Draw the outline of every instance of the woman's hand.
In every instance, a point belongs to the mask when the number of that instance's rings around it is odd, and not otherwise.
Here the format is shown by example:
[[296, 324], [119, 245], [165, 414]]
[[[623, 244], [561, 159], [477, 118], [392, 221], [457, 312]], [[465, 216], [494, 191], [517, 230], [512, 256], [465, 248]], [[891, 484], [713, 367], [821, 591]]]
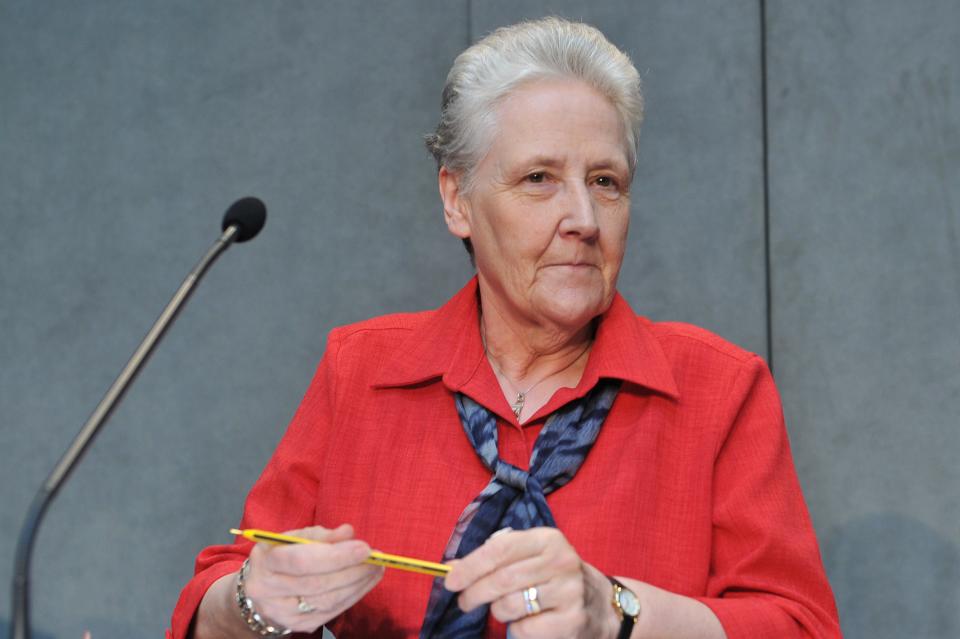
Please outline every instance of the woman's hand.
[[461, 609], [468, 611], [487, 603], [491, 604], [490, 613], [497, 619], [510, 625], [510, 635], [516, 639], [568, 637], [573, 639], [615, 637], [621, 624], [611, 604], [612, 587], [608, 579], [596, 569], [584, 562], [559, 530], [545, 527], [521, 531], [510, 531], [494, 535], [482, 546], [461, 560], [452, 563], [453, 568], [446, 578], [445, 585], [448, 590], [460, 593], [458, 600]]
[[312, 632], [356, 603], [380, 581], [384, 568], [363, 563], [370, 553], [370, 548], [365, 542], [353, 539], [353, 528], [346, 524], [331, 530], [317, 526], [284, 533], [316, 540], [325, 543], [282, 546], [258, 544], [251, 551], [249, 569], [245, 583], [246, 596], [252, 600], [257, 611], [271, 623], [302, 632]]

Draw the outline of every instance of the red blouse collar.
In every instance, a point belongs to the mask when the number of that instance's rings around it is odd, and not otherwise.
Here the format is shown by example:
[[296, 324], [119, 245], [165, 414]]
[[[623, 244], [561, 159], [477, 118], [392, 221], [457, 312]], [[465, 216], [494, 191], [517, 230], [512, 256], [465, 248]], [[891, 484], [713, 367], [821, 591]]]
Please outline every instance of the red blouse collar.
[[[394, 355], [380, 369], [373, 385], [377, 388], [401, 387], [421, 384], [440, 377], [451, 391], [464, 392], [510, 421], [513, 415], [499, 390], [493, 371], [485, 357], [479, 329], [477, 281], [475, 276], [468, 284], [443, 306], [429, 314], [398, 347]], [[549, 402], [532, 417], [532, 421], [587, 393], [601, 377], [621, 379], [675, 399], [679, 399], [679, 392], [667, 359], [646, 318], [636, 316], [626, 301], [617, 293], [610, 307], [601, 318], [585, 371], [577, 388], [561, 388]]]

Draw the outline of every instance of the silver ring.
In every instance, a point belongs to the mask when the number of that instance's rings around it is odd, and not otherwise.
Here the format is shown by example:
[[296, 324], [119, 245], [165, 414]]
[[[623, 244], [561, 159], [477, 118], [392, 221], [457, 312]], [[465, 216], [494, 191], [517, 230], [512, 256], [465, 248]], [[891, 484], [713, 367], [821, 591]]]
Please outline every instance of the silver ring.
[[316, 607], [310, 604], [305, 600], [303, 596], [297, 596], [297, 607], [300, 614], [308, 614], [314, 612], [316, 609]]
[[538, 614], [541, 612], [541, 607], [538, 599], [539, 593], [537, 587], [532, 586], [522, 591], [527, 616]]

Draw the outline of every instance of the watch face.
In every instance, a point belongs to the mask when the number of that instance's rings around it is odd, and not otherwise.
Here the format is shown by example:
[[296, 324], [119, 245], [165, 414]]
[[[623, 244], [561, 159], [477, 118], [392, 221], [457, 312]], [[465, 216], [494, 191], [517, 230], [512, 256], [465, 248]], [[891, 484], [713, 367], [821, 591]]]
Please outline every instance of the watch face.
[[623, 588], [619, 593], [618, 597], [621, 608], [626, 616], [637, 617], [640, 612], [640, 607], [639, 602], [635, 595], [632, 591]]

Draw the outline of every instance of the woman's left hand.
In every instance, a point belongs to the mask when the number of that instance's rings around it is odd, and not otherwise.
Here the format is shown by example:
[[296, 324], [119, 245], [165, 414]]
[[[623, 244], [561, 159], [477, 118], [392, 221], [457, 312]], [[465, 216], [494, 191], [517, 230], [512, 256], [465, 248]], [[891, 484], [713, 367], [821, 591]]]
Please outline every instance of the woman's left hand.
[[462, 559], [451, 563], [453, 567], [444, 582], [449, 591], [460, 592], [458, 603], [465, 612], [489, 602], [491, 615], [502, 622], [510, 624], [510, 635], [516, 639], [567, 637], [573, 639], [615, 637], [620, 624], [611, 602], [612, 585], [602, 573], [582, 560], [560, 531], [554, 528], [543, 527], [520, 531], [510, 531], [494, 535], [482, 546]]

